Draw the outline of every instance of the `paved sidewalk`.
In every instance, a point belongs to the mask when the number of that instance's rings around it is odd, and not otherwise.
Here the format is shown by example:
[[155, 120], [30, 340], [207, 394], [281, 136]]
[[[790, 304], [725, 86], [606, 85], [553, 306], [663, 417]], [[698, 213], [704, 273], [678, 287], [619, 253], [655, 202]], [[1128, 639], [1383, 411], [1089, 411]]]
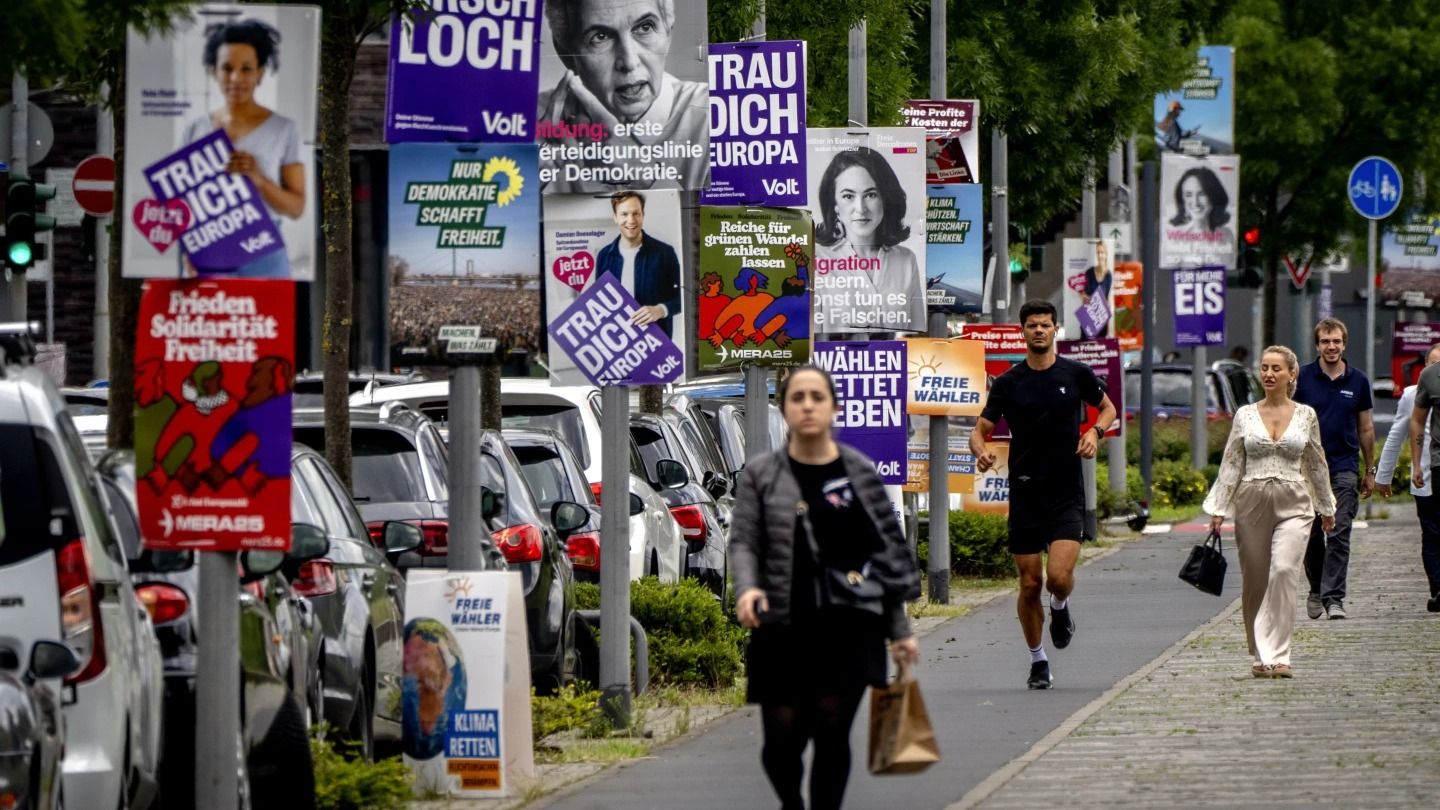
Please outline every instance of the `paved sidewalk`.
[[1293, 656], [1294, 680], [1257, 680], [1250, 676], [1238, 599], [1239, 570], [1232, 548], [1226, 595], [1235, 599], [1228, 609], [1084, 708], [1024, 754], [987, 778], [951, 808], [1122, 807], [1415, 808], [1440, 802], [1440, 615], [1425, 612], [1426, 585], [1419, 557], [1418, 526], [1410, 503], [1389, 505], [1393, 519], [1373, 522], [1353, 538], [1347, 621], [1308, 620], [1300, 599]]

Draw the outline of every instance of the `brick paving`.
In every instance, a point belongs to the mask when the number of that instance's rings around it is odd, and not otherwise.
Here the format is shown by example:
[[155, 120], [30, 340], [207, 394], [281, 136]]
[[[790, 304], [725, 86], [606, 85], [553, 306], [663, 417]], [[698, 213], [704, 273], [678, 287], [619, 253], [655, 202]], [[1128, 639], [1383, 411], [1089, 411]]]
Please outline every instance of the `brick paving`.
[[1294, 680], [1261, 680], [1250, 677], [1238, 599], [1239, 571], [1232, 549], [1226, 594], [1235, 597], [1232, 606], [1087, 706], [1021, 756], [975, 787], [951, 808], [1194, 807], [1332, 808], [1412, 808], [1440, 804], [1440, 615], [1425, 612], [1426, 584], [1419, 557], [1418, 527], [1411, 504], [1390, 505], [1394, 517], [1354, 532], [1346, 621], [1308, 620], [1300, 598], [1292, 657]]

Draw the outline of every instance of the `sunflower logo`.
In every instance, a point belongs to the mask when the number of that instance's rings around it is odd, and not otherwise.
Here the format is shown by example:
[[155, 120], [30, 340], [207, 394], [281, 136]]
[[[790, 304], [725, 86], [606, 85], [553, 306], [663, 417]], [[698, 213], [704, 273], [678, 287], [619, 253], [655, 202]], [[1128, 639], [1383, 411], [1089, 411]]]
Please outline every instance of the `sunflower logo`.
[[497, 194], [497, 206], [505, 207], [522, 193], [524, 182], [518, 165], [512, 158], [501, 156], [490, 158], [486, 163], [483, 172], [483, 181], [488, 183], [494, 182], [496, 177], [503, 175], [505, 179], [504, 188]]

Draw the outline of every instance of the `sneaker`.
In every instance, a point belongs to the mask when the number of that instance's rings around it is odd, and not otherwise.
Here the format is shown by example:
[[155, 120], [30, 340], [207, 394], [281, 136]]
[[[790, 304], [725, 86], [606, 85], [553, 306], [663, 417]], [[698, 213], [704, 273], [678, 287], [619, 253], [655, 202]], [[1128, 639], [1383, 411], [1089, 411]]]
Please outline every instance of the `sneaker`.
[[1062, 609], [1050, 608], [1051, 621], [1050, 626], [1052, 640], [1056, 649], [1064, 649], [1071, 643], [1076, 626], [1070, 614], [1070, 610], [1068, 606]]
[[1038, 661], [1032, 663], [1029, 676], [1027, 683], [1028, 688], [1033, 690], [1040, 689], [1051, 689], [1052, 683], [1048, 661]]
[[1426, 605], [1427, 611], [1434, 613], [1440, 613], [1440, 594], [1433, 596], [1428, 600]]
[[1344, 607], [1342, 603], [1338, 601], [1331, 604], [1326, 608], [1328, 619], [1333, 620], [1346, 619], [1347, 615]]
[[1306, 609], [1307, 615], [1311, 620], [1318, 619], [1325, 611], [1320, 596], [1314, 592], [1308, 595], [1306, 602]]

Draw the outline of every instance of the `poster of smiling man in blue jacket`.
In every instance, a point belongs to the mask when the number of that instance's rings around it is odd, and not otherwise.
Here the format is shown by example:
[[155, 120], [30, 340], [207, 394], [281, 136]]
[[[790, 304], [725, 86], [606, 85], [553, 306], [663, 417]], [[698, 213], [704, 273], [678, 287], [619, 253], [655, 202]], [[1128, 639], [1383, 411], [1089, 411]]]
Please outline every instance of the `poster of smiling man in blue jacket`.
[[669, 336], [673, 337], [673, 318], [681, 312], [680, 264], [674, 248], [644, 231], [645, 197], [637, 191], [620, 191], [611, 196], [610, 202], [615, 222], [621, 233], [599, 250], [596, 259], [596, 273], [613, 275], [644, 306], [632, 317], [632, 323], [640, 327], [654, 322]]

